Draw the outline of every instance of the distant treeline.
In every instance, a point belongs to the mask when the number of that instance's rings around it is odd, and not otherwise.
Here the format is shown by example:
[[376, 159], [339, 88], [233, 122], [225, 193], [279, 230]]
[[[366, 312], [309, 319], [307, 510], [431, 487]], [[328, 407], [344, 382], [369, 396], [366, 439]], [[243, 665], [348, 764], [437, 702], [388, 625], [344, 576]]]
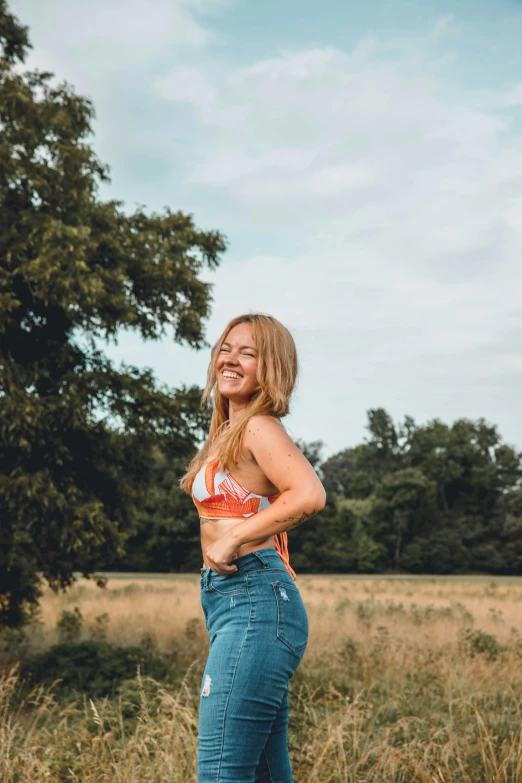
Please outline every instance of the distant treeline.
[[[397, 426], [384, 409], [369, 410], [366, 441], [322, 460], [322, 442], [297, 443], [320, 475], [327, 492], [327, 505], [322, 512], [289, 534], [289, 546], [292, 566], [299, 572], [422, 573], [444, 574], [459, 573], [518, 574], [522, 572], [522, 454], [502, 442], [496, 428], [483, 421], [458, 420], [450, 426], [436, 419], [420, 427], [408, 416]], [[192, 571], [201, 568], [199, 519], [189, 498], [179, 491], [178, 481], [187, 459], [169, 460], [159, 447], [147, 504], [137, 512], [134, 533], [126, 543], [126, 555], [109, 567], [120, 570], [147, 571]]]

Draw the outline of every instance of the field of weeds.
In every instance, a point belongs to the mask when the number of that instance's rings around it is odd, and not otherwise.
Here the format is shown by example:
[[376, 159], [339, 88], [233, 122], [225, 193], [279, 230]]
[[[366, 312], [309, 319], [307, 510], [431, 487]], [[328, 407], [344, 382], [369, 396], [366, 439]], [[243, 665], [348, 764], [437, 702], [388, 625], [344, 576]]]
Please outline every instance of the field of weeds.
[[[522, 578], [366, 578], [338, 576], [298, 576], [298, 582], [310, 619], [310, 640], [303, 662], [291, 682], [289, 743], [296, 783], [522, 783]], [[0, 779], [1, 783], [77, 781], [84, 783], [193, 783], [196, 779], [196, 739], [200, 681], [209, 645], [199, 601], [199, 574], [167, 576], [112, 575], [105, 590], [84, 579], [64, 595], [45, 594], [40, 619], [25, 639], [13, 635], [4, 643], [0, 685]], [[63, 683], [23, 685], [16, 657], [27, 661], [66, 639], [71, 646], [88, 639], [124, 659], [122, 648], [135, 651], [128, 658], [137, 675], [122, 674], [119, 686], [108, 696], [62, 689]], [[153, 677], [134, 665], [138, 649], [151, 656]], [[158, 676], [163, 664], [168, 675]]]

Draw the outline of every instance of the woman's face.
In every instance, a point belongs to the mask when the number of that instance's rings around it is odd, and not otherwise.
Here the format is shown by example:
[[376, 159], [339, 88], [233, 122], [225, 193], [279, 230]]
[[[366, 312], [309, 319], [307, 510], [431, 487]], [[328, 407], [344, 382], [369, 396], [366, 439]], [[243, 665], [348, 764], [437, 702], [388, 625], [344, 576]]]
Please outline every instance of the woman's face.
[[247, 402], [258, 388], [257, 374], [258, 362], [258, 353], [253, 338], [251, 325], [247, 323], [240, 323], [233, 327], [226, 336], [221, 346], [216, 362], [217, 381], [219, 392], [225, 397], [235, 402]]

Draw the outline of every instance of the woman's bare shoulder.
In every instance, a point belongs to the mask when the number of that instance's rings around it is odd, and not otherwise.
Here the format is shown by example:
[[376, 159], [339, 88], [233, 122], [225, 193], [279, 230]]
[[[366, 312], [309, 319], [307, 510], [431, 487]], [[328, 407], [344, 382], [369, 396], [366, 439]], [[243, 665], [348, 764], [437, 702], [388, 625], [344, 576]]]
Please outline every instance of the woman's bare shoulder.
[[286, 429], [279, 418], [266, 414], [256, 414], [249, 419], [245, 431], [250, 434], [255, 433], [259, 433], [263, 434], [265, 433], [282, 432], [287, 433]]
[[251, 417], [246, 425], [244, 434], [243, 445], [247, 451], [253, 456], [256, 451], [261, 447], [270, 445], [274, 448], [284, 448], [294, 444], [293, 443], [281, 421], [276, 417], [262, 414], [258, 414]]

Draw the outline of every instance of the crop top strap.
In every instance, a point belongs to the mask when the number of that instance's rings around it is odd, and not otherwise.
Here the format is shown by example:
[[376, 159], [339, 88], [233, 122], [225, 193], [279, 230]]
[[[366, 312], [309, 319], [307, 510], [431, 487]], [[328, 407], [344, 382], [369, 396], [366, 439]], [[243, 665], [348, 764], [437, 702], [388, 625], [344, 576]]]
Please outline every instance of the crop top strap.
[[292, 568], [289, 561], [288, 538], [286, 531], [283, 531], [282, 533], [274, 535], [275, 549], [279, 554], [286, 568], [292, 577], [293, 580], [296, 581], [296, 572]]

